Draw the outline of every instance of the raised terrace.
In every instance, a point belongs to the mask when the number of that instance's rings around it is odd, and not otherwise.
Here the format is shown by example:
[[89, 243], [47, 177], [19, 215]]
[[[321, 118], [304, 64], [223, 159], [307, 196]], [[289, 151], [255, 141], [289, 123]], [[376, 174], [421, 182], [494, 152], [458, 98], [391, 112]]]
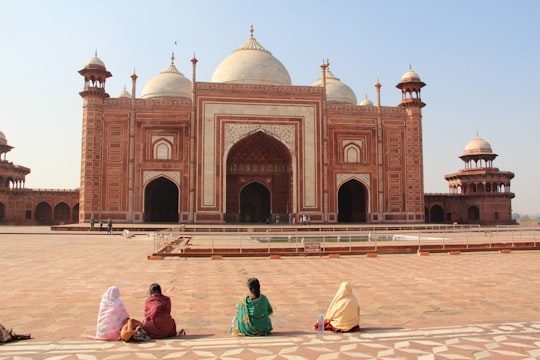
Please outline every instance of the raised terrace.
[[[129, 238], [136, 236], [147, 236], [153, 239], [153, 248], [147, 259], [158, 260], [168, 257], [265, 257], [298, 256], [323, 256], [336, 257], [348, 255], [407, 254], [429, 255], [429, 253], [447, 253], [455, 255], [462, 252], [483, 251], [492, 251], [507, 252], [515, 250], [540, 250], [540, 227], [536, 226], [521, 227], [517, 226], [482, 227], [466, 225], [308, 225], [301, 226], [285, 225], [182, 225], [173, 227], [167, 224], [119, 224], [114, 226], [113, 231]], [[52, 230], [64, 230], [79, 231], [88, 230], [88, 226], [79, 224], [53, 227]]]

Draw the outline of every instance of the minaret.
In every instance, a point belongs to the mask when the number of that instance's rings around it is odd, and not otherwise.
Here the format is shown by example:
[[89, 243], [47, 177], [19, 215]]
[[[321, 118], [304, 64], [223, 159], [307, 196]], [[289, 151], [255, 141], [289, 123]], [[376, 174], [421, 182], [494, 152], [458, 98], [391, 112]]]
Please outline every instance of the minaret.
[[79, 222], [86, 222], [92, 217], [99, 218], [101, 210], [102, 182], [102, 169], [101, 164], [102, 160], [103, 122], [103, 102], [110, 96], [106, 92], [105, 85], [106, 79], [113, 75], [106, 68], [102, 60], [97, 57], [97, 50], [95, 56], [89, 59], [82, 70], [78, 71], [84, 78], [84, 89], [79, 93], [83, 99], [82, 151], [81, 172], [80, 200], [79, 207]]
[[97, 57], [97, 50], [95, 56], [89, 59], [82, 70], [78, 71], [84, 78], [84, 90], [80, 92], [81, 97], [86, 98], [93, 96], [100, 98], [107, 98], [110, 96], [105, 91], [105, 85], [106, 79], [112, 76], [112, 75], [106, 68], [102, 60]]
[[405, 187], [404, 208], [408, 222], [425, 222], [424, 198], [423, 156], [422, 115], [421, 109], [426, 105], [422, 101], [420, 96], [421, 90], [426, 84], [422, 82], [418, 74], [410, 68], [402, 77], [400, 81], [396, 86], [402, 93], [402, 100], [400, 104], [406, 111], [408, 118], [405, 125], [405, 147], [404, 151], [405, 167]]

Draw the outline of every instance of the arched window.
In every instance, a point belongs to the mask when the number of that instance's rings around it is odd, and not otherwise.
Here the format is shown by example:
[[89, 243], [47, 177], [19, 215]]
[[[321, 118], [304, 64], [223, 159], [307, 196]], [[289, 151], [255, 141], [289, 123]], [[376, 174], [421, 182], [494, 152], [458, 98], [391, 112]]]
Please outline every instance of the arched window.
[[363, 143], [359, 140], [354, 140], [343, 144], [343, 161], [347, 163], [362, 163], [362, 147]]
[[350, 163], [356, 163], [360, 162], [360, 150], [356, 145], [352, 144], [349, 145], [344, 148], [344, 158], [345, 162]]
[[170, 160], [171, 159], [171, 155], [172, 149], [171, 145], [168, 141], [161, 139], [154, 143], [154, 150], [153, 154], [154, 159], [166, 160]]

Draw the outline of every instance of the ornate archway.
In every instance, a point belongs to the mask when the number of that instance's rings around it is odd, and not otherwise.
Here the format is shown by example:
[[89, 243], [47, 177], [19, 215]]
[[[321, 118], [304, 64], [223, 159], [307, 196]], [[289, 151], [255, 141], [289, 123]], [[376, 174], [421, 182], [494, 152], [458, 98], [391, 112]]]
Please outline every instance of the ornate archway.
[[367, 192], [365, 186], [357, 180], [351, 179], [339, 187], [338, 194], [338, 222], [343, 223], [348, 223], [352, 222], [359, 223], [365, 223], [367, 220]]
[[[277, 214], [284, 220], [289, 214], [292, 196], [292, 174], [291, 155], [285, 145], [275, 138], [262, 131], [258, 131], [237, 142], [231, 149], [227, 157], [226, 168], [226, 207], [225, 222], [258, 222], [268, 216], [273, 220]], [[262, 187], [268, 191], [268, 207], [260, 211], [266, 212], [261, 220], [258, 210], [248, 211], [248, 205], [243, 204], [242, 196], [249, 197], [262, 196], [263, 192]]]
[[179, 211], [178, 207], [179, 203], [179, 191], [177, 185], [165, 177], [160, 177], [147, 184], [145, 191], [145, 222], [154, 222], [177, 223], [179, 219]]

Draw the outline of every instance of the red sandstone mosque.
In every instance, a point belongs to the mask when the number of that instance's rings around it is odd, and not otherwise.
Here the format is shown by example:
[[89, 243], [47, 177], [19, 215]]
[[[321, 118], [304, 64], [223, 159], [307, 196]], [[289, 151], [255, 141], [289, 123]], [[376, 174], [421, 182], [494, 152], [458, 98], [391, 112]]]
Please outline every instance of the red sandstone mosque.
[[133, 73], [131, 93], [124, 90], [116, 97], [109, 97], [105, 84], [111, 73], [96, 53], [79, 72], [84, 77], [84, 87], [80, 94], [83, 100], [83, 122], [81, 184], [76, 201], [69, 192], [48, 196], [24, 188], [24, 178], [31, 170], [6, 161], [5, 154], [12, 149], [3, 134], [0, 138], [0, 153], [5, 157], [0, 163], [0, 223], [33, 223], [88, 222], [92, 218], [110, 218], [117, 223], [229, 223], [298, 222], [306, 218], [312, 223], [395, 223], [414, 224], [428, 222], [447, 223], [512, 224], [510, 181], [515, 174], [491, 167], [496, 155], [486, 141], [477, 137], [468, 144], [462, 157], [466, 168], [445, 177], [449, 184], [450, 194], [424, 194], [422, 140], [422, 110], [421, 89], [426, 85], [412, 69], [407, 70], [395, 87], [403, 94], [398, 106], [382, 106], [380, 98], [381, 83], [376, 82], [376, 103], [366, 98], [359, 102], [351, 89], [330, 71], [328, 62], [322, 64], [318, 77], [311, 86], [293, 85], [286, 67], [255, 39], [252, 28], [249, 38], [220, 63], [208, 83], [197, 79], [197, 58], [191, 59], [191, 80], [178, 70], [173, 54], [169, 66], [143, 86], [141, 94], [137, 96], [137, 75]]

